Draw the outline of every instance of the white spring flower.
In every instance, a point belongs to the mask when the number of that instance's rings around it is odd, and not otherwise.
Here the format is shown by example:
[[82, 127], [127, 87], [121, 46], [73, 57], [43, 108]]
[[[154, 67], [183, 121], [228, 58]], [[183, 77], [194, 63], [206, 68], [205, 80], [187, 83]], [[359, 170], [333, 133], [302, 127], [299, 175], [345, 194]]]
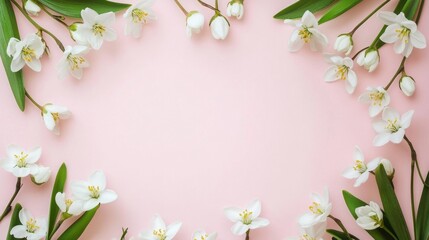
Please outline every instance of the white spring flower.
[[142, 0], [132, 5], [126, 12], [125, 12], [123, 16], [126, 20], [125, 34], [131, 36], [135, 38], [139, 38], [141, 36], [141, 32], [143, 25], [148, 23], [156, 19], [156, 17], [152, 10], [153, 0]]
[[42, 107], [42, 116], [46, 127], [56, 135], [60, 135], [59, 124], [60, 120], [64, 120], [70, 118], [71, 114], [71, 112], [65, 107], [57, 105], [51, 104], [47, 104]]
[[36, 174], [38, 170], [38, 165], [35, 163], [40, 159], [42, 152], [42, 148], [38, 147], [32, 150], [28, 151], [18, 146], [14, 145], [10, 145], [7, 149], [7, 158], [2, 161], [2, 165], [5, 170], [12, 173], [15, 177], [25, 177], [31, 174]]
[[355, 212], [357, 216], [356, 223], [361, 227], [366, 230], [373, 230], [383, 226], [383, 214], [378, 204], [374, 202], [371, 201], [368, 205], [356, 208]]
[[353, 61], [351, 58], [347, 57], [343, 58], [338, 56], [332, 56], [328, 58], [329, 62], [333, 65], [327, 71], [324, 78], [326, 82], [333, 82], [338, 80], [342, 80], [345, 82], [345, 86], [347, 93], [352, 94], [354, 91], [357, 85], [357, 76], [353, 70], [352, 71], [353, 65]]
[[344, 177], [350, 179], [356, 179], [354, 186], [354, 187], [358, 187], [363, 183], [367, 181], [371, 172], [375, 170], [379, 165], [381, 160], [380, 158], [376, 158], [367, 164], [366, 165], [364, 156], [362, 152], [358, 146], [355, 146], [355, 148], [353, 156], [355, 163], [352, 167], [347, 168], [343, 174]]
[[227, 16], [230, 17], [232, 16], [237, 18], [238, 20], [242, 18], [244, 14], [244, 9], [243, 0], [232, 0], [228, 3], [227, 8]]
[[416, 89], [415, 82], [413, 78], [409, 76], [406, 75], [401, 77], [399, 85], [401, 90], [404, 94], [405, 95], [409, 97], [413, 95]]
[[140, 239], [145, 240], [169, 240], [173, 239], [180, 229], [182, 224], [182, 223], [178, 222], [171, 224], [167, 226], [160, 216], [156, 215], [154, 220], [152, 229], [148, 231], [145, 231], [139, 234]]
[[217, 234], [216, 232], [214, 233], [209, 234], [203, 231], [198, 231], [193, 234], [193, 238], [191, 239], [196, 240], [215, 240], [217, 238]]
[[67, 198], [65, 194], [65, 193], [58, 192], [55, 197], [55, 201], [57, 205], [63, 214], [63, 219], [68, 218], [72, 216], [76, 216], [81, 214], [84, 210], [83, 209], [83, 201], [72, 198]]
[[38, 15], [41, 10], [40, 6], [33, 1], [31, 0], [27, 0], [25, 3], [24, 7], [27, 13], [28, 13], [33, 16], [38, 16]]
[[311, 205], [309, 207], [309, 212], [301, 216], [299, 220], [299, 223], [302, 228], [308, 228], [320, 223], [325, 222], [326, 222], [327, 218], [329, 215], [332, 209], [332, 205], [330, 201], [329, 200], [329, 194], [328, 189], [325, 188], [323, 195], [315, 194], [312, 195], [313, 201]]
[[369, 104], [369, 113], [370, 117], [374, 117], [384, 110], [384, 108], [390, 104], [390, 97], [388, 93], [384, 88], [379, 86], [380, 87], [368, 87], [366, 91], [359, 97], [358, 101], [364, 103]]
[[363, 66], [368, 72], [373, 72], [377, 67], [380, 61], [380, 58], [379, 53], [377, 49], [369, 49], [367, 50], [362, 52], [358, 54], [357, 59], [356, 59], [359, 66]]
[[228, 36], [230, 25], [228, 21], [224, 16], [217, 12], [211, 19], [209, 25], [211, 29], [212, 36], [217, 40], [224, 40]]
[[31, 181], [37, 185], [40, 185], [47, 182], [49, 179], [51, 175], [51, 168], [39, 165], [38, 165], [36, 170], [31, 176]]
[[353, 48], [353, 40], [351, 35], [349, 34], [342, 34], [338, 36], [334, 44], [334, 49], [338, 51], [339, 52], [343, 52], [346, 54], [344, 55], [349, 55], [351, 52]]
[[189, 37], [193, 36], [191, 35], [200, 33], [203, 28], [205, 20], [204, 15], [197, 11], [190, 11], [187, 16], [186, 19], [186, 32]]
[[23, 68], [26, 65], [36, 72], [41, 72], [41, 64], [40, 59], [43, 54], [45, 50], [45, 45], [37, 34], [30, 34], [21, 41], [15, 38], [10, 38], [7, 49], [7, 54], [12, 57], [11, 68], [11, 72], [17, 72]]
[[405, 129], [407, 129], [410, 125], [414, 113], [413, 109], [403, 114], [402, 117], [395, 109], [388, 107], [384, 109], [382, 115], [382, 119], [374, 122], [373, 127], [377, 134], [372, 143], [376, 146], [381, 146], [389, 142], [389, 141], [395, 143], [399, 143], [403, 140], [405, 133]]
[[77, 45], [75, 46], [66, 46], [62, 58], [61, 58], [57, 68], [59, 79], [63, 79], [69, 74], [77, 79], [81, 79], [83, 75], [83, 68], [89, 67], [89, 61], [83, 56], [89, 51], [89, 47]]
[[31, 213], [26, 210], [24, 208], [20, 210], [19, 214], [19, 218], [21, 225], [17, 225], [12, 228], [10, 232], [10, 234], [14, 236], [16, 238], [20, 239], [24, 238], [28, 240], [37, 240], [44, 239], [46, 235], [47, 227], [47, 223], [46, 219], [40, 219], [32, 217]]
[[269, 220], [264, 218], [260, 218], [259, 216], [261, 212], [261, 204], [259, 200], [254, 200], [248, 207], [244, 209], [240, 208], [232, 207], [224, 209], [225, 214], [228, 219], [235, 223], [231, 229], [232, 233], [236, 235], [241, 235], [252, 229], [262, 228], [269, 225]]

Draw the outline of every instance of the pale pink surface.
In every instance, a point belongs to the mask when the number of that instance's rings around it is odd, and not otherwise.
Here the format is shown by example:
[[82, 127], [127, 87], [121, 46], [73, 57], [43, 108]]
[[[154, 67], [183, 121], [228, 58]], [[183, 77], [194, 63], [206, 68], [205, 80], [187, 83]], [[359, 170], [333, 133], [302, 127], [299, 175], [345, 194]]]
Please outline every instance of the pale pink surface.
[[[206, 25], [203, 34], [186, 38], [184, 17], [172, 1], [157, 1], [153, 7], [159, 20], [146, 26], [140, 41], [123, 36], [124, 21], [119, 14], [116, 25], [119, 41], [103, 45], [102, 50], [90, 52], [91, 68], [85, 72], [84, 80], [57, 80], [55, 66], [61, 54], [50, 38], [51, 58], [44, 57], [42, 73], [34, 73], [25, 68], [26, 86], [35, 99], [67, 106], [73, 111], [73, 117], [61, 125], [62, 135], [58, 138], [45, 129], [38, 110], [28, 102], [26, 111], [22, 114], [16, 107], [3, 70], [0, 71], [0, 89], [2, 116], [0, 120], [0, 153], [4, 157], [7, 145], [14, 143], [29, 148], [40, 145], [43, 149], [42, 163], [56, 170], [62, 162], [66, 162], [69, 170], [68, 182], [87, 179], [94, 170], [101, 169], [106, 173], [109, 187], [119, 194], [119, 200], [101, 208], [82, 239], [109, 239], [120, 236], [121, 227], [129, 227], [130, 236], [150, 227], [152, 218], [158, 212], [168, 223], [178, 220], [184, 223], [176, 239], [189, 239], [195, 230], [217, 231], [220, 239], [244, 239], [230, 233], [231, 222], [224, 217], [223, 207], [244, 206], [254, 199], [262, 201], [262, 216], [272, 221], [268, 227], [253, 232], [251, 239], [284, 239], [298, 234], [297, 220], [310, 203], [310, 192], [320, 192], [328, 185], [332, 196], [334, 215], [343, 219], [346, 225], [359, 236], [366, 236], [354, 223], [341, 197], [341, 189], [347, 189], [365, 200], [378, 200], [374, 178], [359, 188], [353, 188], [353, 182], [342, 177], [343, 170], [353, 163], [352, 154], [355, 144], [360, 145], [368, 160], [377, 156], [384, 156], [392, 161], [396, 169], [395, 180], [396, 188], [410, 226], [409, 177], [409, 150], [405, 143], [376, 148], [371, 145], [374, 134], [366, 105], [357, 103], [357, 97], [369, 85], [386, 85], [402, 58], [394, 53], [391, 45], [381, 49], [382, 63], [376, 72], [368, 74], [356, 65], [359, 83], [356, 93], [350, 96], [345, 92], [343, 83], [325, 84], [322, 77], [328, 66], [320, 54], [304, 50], [294, 55], [288, 52], [287, 44], [292, 28], [270, 17], [292, 1], [245, 1], [245, 16], [241, 21], [231, 20], [232, 27], [229, 38], [223, 42], [213, 40]], [[428, 95], [427, 66], [429, 49], [415, 51], [407, 63], [407, 72], [417, 80], [417, 93], [411, 98], [404, 97], [395, 83], [391, 88], [392, 106], [403, 112], [410, 109], [417, 110], [407, 135], [415, 144], [424, 172], [429, 168], [427, 141], [429, 114], [427, 110]], [[23, 189], [17, 200], [37, 216], [47, 216], [52, 181], [39, 188], [25, 179]], [[371, 0], [334, 21], [320, 26], [328, 34], [331, 48], [336, 35], [348, 31], [378, 4]], [[374, 19], [355, 34], [356, 51], [370, 43], [381, 23]], [[14, 189], [15, 177], [1, 170], [0, 205], [2, 209]], [[40, 21], [69, 42], [67, 32], [42, 14]], [[429, 31], [426, 5], [419, 29], [427, 36]], [[211, 13], [192, 1], [183, 1], [185, 7], [203, 10], [208, 20]], [[34, 30], [20, 17], [23, 35]], [[0, 225], [1, 239], [5, 236], [9, 218]], [[219, 3], [225, 11], [227, 1], [223, 0]], [[421, 188], [417, 183], [417, 200]], [[392, 10], [394, 2], [386, 7]]]

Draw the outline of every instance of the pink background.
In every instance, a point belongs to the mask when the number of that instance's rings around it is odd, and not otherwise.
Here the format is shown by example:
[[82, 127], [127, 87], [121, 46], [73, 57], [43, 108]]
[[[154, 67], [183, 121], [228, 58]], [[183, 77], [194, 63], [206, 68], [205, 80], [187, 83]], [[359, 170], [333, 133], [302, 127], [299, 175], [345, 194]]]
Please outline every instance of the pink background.
[[[68, 182], [87, 179], [94, 170], [103, 169], [108, 179], [108, 186], [120, 195], [117, 201], [101, 208], [82, 239], [109, 239], [120, 236], [122, 227], [129, 227], [130, 236], [151, 227], [151, 219], [158, 212], [168, 224], [177, 220], [184, 224], [176, 239], [189, 239], [195, 230], [217, 231], [220, 239], [244, 239], [230, 233], [231, 222], [224, 217], [223, 207], [244, 206], [254, 199], [262, 201], [262, 216], [271, 220], [270, 226], [251, 233], [251, 239], [283, 239], [299, 234], [296, 220], [310, 205], [310, 192], [321, 192], [325, 186], [329, 186], [334, 207], [333, 215], [342, 218], [347, 226], [360, 237], [366, 236], [354, 223], [341, 197], [341, 189], [347, 189], [365, 200], [379, 200], [374, 178], [360, 188], [353, 188], [353, 182], [342, 177], [343, 170], [353, 163], [352, 152], [355, 144], [362, 148], [369, 160], [380, 155], [390, 159], [396, 168], [395, 183], [400, 200], [410, 224], [409, 179], [409, 150], [405, 142], [377, 148], [371, 145], [374, 135], [366, 105], [357, 103], [357, 97], [369, 85], [386, 85], [402, 58], [394, 54], [391, 45], [381, 49], [382, 63], [374, 74], [369, 74], [357, 66], [359, 85], [355, 94], [347, 95], [342, 82], [324, 84], [323, 75], [328, 66], [321, 55], [304, 49], [297, 54], [288, 53], [287, 44], [292, 28], [272, 18], [273, 14], [293, 1], [245, 1], [245, 17], [240, 21], [231, 19], [232, 29], [226, 41], [214, 41], [207, 26], [202, 34], [190, 39], [186, 37], [184, 17], [172, 1], [156, 1], [154, 8], [159, 20], [144, 27], [142, 39], [136, 40], [123, 35], [124, 20], [119, 14], [115, 26], [119, 37], [116, 42], [104, 44], [101, 50], [88, 54], [92, 65], [81, 81], [70, 79], [63, 81], [57, 80], [55, 68], [61, 54], [50, 38], [51, 56], [43, 59], [43, 69], [40, 74], [25, 69], [26, 85], [30, 93], [41, 103], [52, 102], [69, 107], [74, 114], [72, 119], [61, 123], [62, 135], [58, 138], [45, 129], [39, 111], [27, 101], [27, 110], [22, 114], [15, 105], [4, 71], [0, 69], [0, 107], [2, 111], [0, 122], [0, 155], [5, 157], [7, 145], [14, 143], [29, 148], [40, 145], [43, 149], [42, 163], [56, 171], [62, 162], [66, 162], [69, 170]], [[427, 73], [428, 49], [415, 51], [407, 62], [407, 72], [416, 79], [418, 91], [411, 99], [403, 96], [396, 83], [391, 87], [392, 105], [401, 112], [411, 109], [416, 110], [408, 136], [414, 142], [424, 171], [429, 170], [427, 140], [429, 114], [426, 107], [429, 97], [424, 90], [429, 88]], [[52, 181], [39, 188], [25, 178], [23, 190], [17, 200], [37, 216], [47, 216]], [[379, 1], [366, 1], [348, 14], [321, 26], [330, 39], [330, 52], [336, 35], [349, 31], [377, 5]], [[370, 43], [381, 25], [375, 18], [355, 33], [356, 51]], [[0, 205], [2, 209], [14, 190], [15, 177], [1, 170]], [[38, 20], [70, 44], [66, 30], [43, 14]], [[212, 13], [198, 5], [196, 1], [184, 0], [185, 8], [203, 10], [208, 21]], [[419, 28], [425, 35], [429, 33], [427, 4]], [[22, 36], [35, 30], [22, 18], [18, 17]], [[6, 236], [8, 217], [0, 226], [1, 237]], [[222, 11], [226, 9], [227, 0], [221, 0]], [[394, 9], [392, 2], [385, 9]]]

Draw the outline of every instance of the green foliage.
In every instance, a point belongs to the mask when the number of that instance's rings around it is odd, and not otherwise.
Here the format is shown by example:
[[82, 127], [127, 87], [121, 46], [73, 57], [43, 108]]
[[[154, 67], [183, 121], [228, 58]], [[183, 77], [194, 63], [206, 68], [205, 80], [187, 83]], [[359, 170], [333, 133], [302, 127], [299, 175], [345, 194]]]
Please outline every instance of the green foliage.
[[90, 8], [94, 10], [99, 14], [107, 12], [116, 12], [127, 8], [131, 5], [129, 4], [120, 3], [103, 0], [39, 0], [39, 2], [56, 12], [68, 17], [81, 18], [81, 11], [86, 8]]
[[63, 240], [78, 239], [83, 233], [86, 228], [87, 227], [99, 208], [100, 204], [98, 206], [86, 212], [78, 219], [67, 229], [64, 232], [64, 233], [59, 236], [58, 240]]
[[[416, 221], [416, 239], [429, 239], [429, 189], [428, 187], [424, 187], [421, 196], [417, 214]], [[429, 184], [429, 172], [428, 174], [425, 181], [426, 184]]]
[[359, 3], [363, 1], [361, 0], [340, 0], [340, 1], [333, 5], [319, 20], [319, 24], [321, 24], [329, 21], [341, 15], [349, 10], [355, 6]]
[[22, 206], [18, 203], [17, 203], [14, 208], [14, 211], [13, 211], [10, 223], [9, 230], [8, 229], [6, 240], [22, 240], [17, 238], [15, 238], [12, 234], [11, 236], [10, 232], [13, 227], [21, 224], [19, 218], [19, 213], [22, 208]]
[[274, 14], [274, 18], [279, 19], [292, 19], [301, 18], [304, 13], [308, 10], [312, 12], [313, 13], [317, 12], [323, 9], [328, 6], [336, 0], [317, 0], [319, 1], [311, 0], [300, 0], [282, 10], [275, 15]]
[[51, 196], [50, 204], [50, 208], [48, 226], [48, 236], [50, 236], [54, 228], [54, 226], [60, 210], [55, 201], [55, 197], [58, 192], [63, 192], [67, 176], [67, 169], [65, 164], [63, 163], [59, 169], [57, 173]]

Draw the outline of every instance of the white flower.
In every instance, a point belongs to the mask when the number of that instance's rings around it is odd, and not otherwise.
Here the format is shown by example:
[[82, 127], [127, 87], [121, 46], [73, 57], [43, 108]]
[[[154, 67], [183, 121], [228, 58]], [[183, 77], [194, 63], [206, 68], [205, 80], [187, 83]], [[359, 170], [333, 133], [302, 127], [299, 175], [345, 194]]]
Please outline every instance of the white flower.
[[413, 78], [409, 76], [405, 75], [404, 77], [403, 75], [400, 81], [400, 88], [405, 95], [409, 97], [413, 95], [415, 91], [416, 87], [415, 86], [415, 82]]
[[58, 135], [60, 134], [59, 127], [59, 121], [62, 120], [67, 119], [71, 116], [71, 112], [65, 107], [51, 104], [47, 104], [43, 106], [42, 114], [44, 122], [46, 127], [55, 134]]
[[329, 200], [329, 194], [328, 189], [325, 188], [323, 195], [313, 194], [312, 196], [313, 200], [312, 205], [308, 206], [310, 211], [299, 218], [299, 223], [302, 228], [308, 228], [316, 224], [323, 222], [325, 222], [331, 211], [332, 207], [332, 205]]
[[78, 46], [66, 46], [65, 50], [57, 68], [59, 78], [63, 79], [69, 74], [77, 79], [81, 79], [83, 75], [83, 68], [89, 67], [89, 63], [83, 55], [89, 51], [89, 48], [85, 46], [81, 46], [77, 45]]
[[216, 233], [207, 234], [206, 232], [202, 231], [198, 231], [193, 234], [193, 240], [215, 240], [217, 237], [217, 233], [215, 232]]
[[123, 15], [127, 22], [125, 29], [125, 34], [130, 35], [136, 38], [140, 37], [143, 24], [145, 24], [156, 19], [155, 15], [151, 9], [153, 4], [153, 0], [142, 0], [132, 5]]
[[384, 32], [380, 37], [381, 40], [386, 43], [394, 43], [394, 49], [395, 53], [400, 54], [408, 58], [414, 47], [420, 49], [426, 48], [426, 40], [424, 35], [419, 31], [418, 31], [416, 23], [410, 20], [408, 20], [402, 12], [397, 15], [392, 12], [380, 12], [379, 16], [384, 23], [384, 24], [388, 25]]
[[47, 182], [49, 180], [51, 173], [51, 168], [39, 165], [38, 164], [36, 171], [31, 175], [31, 179], [35, 184], [40, 185]]
[[380, 87], [368, 87], [366, 91], [360, 96], [358, 100], [361, 102], [369, 104], [369, 113], [370, 117], [373, 117], [377, 115], [381, 112], [382, 112], [384, 108], [390, 104], [390, 97], [388, 93], [384, 88], [379, 86]]
[[355, 187], [357, 187], [368, 180], [369, 175], [371, 171], [373, 171], [377, 168], [380, 163], [381, 158], [377, 158], [373, 160], [367, 164], [365, 162], [364, 156], [362, 152], [358, 146], [355, 146], [354, 154], [353, 156], [355, 163], [353, 167], [348, 167], [343, 174], [343, 176], [349, 179], [356, 179], [354, 186]]
[[27, 13], [31, 14], [29, 15], [37, 16], [41, 10], [41, 9], [38, 4], [37, 4], [31, 0], [27, 0], [25, 3], [24, 7]]
[[112, 202], [116, 200], [118, 196], [115, 192], [106, 188], [106, 177], [102, 171], [97, 171], [90, 176], [89, 181], [80, 181], [73, 183], [71, 187], [72, 189], [73, 195], [76, 199], [83, 201], [82, 210], [87, 211], [92, 209], [100, 204], [104, 204]]
[[411, 110], [403, 114], [402, 117], [395, 109], [388, 107], [384, 109], [382, 115], [382, 119], [373, 123], [373, 127], [377, 134], [372, 143], [376, 146], [382, 146], [390, 141], [394, 143], [400, 143], [404, 137], [405, 133], [405, 129], [406, 129], [410, 126], [411, 120], [415, 111]]
[[326, 82], [333, 82], [338, 80], [342, 80], [345, 81], [345, 86], [346, 90], [349, 94], [353, 93], [357, 85], [357, 76], [353, 70], [352, 71], [353, 65], [353, 61], [351, 58], [347, 57], [343, 58], [338, 56], [332, 56], [327, 59], [333, 64], [327, 71], [324, 78]]
[[35, 174], [39, 168], [36, 163], [40, 158], [42, 151], [40, 147], [38, 147], [30, 151], [27, 151], [20, 147], [14, 145], [10, 145], [7, 149], [7, 159], [2, 162], [2, 165], [5, 170], [12, 173], [17, 177], [25, 177], [31, 174]]
[[89, 8], [87, 8], [81, 11], [81, 16], [83, 20], [83, 24], [79, 24], [75, 25], [76, 29], [73, 33], [73, 38], [81, 45], [88, 45], [92, 48], [98, 50], [102, 45], [104, 40], [109, 41], [113, 41], [117, 38], [115, 30], [111, 26], [115, 21], [115, 13], [111, 12], [100, 14]]
[[329, 43], [327, 37], [318, 30], [318, 23], [315, 17], [311, 12], [307, 10], [304, 14], [301, 21], [294, 21], [296, 20], [287, 19], [284, 21], [286, 24], [291, 25], [297, 28], [292, 34], [289, 43], [289, 50], [292, 52], [298, 51], [305, 44], [310, 44], [310, 48], [314, 51], [322, 51], [325, 46]]
[[349, 34], [342, 34], [338, 36], [334, 44], [334, 49], [340, 52], [344, 52], [346, 54], [344, 55], [349, 55], [351, 52], [353, 48], [353, 40], [351, 35]]
[[387, 176], [392, 177], [393, 177], [394, 173], [394, 169], [391, 163], [388, 159], [384, 159], [384, 158], [380, 160], [380, 164], [382, 164], [385, 170]]
[[209, 25], [211, 28], [211, 32], [213, 37], [217, 40], [224, 40], [228, 36], [230, 25], [226, 18], [218, 13], [216, 13], [211, 19]]
[[144, 240], [169, 240], [173, 239], [179, 230], [180, 230], [182, 223], [178, 222], [171, 224], [167, 226], [160, 216], [156, 215], [154, 220], [153, 223], [153, 227], [151, 230], [140, 233], [139, 237]]
[[247, 232], [248, 230], [260, 228], [269, 225], [269, 221], [267, 219], [261, 218], [259, 216], [261, 212], [261, 204], [259, 200], [254, 200], [248, 207], [244, 209], [234, 207], [226, 208], [224, 212], [227, 218], [233, 222], [235, 222], [231, 229], [232, 233], [236, 235], [241, 235]]
[[63, 214], [63, 218], [68, 218], [68, 217], [80, 215], [83, 211], [83, 202], [79, 200], [76, 200], [72, 198], [66, 198], [66, 197], [65, 193], [58, 192], [55, 197], [55, 201], [57, 205]]
[[227, 8], [227, 16], [230, 17], [232, 16], [238, 18], [236, 19], [240, 19], [242, 18], [244, 13], [244, 9], [243, 0], [232, 0], [228, 3]]
[[372, 72], [376, 69], [378, 65], [380, 60], [380, 56], [379, 55], [378, 50], [374, 49], [368, 49], [368, 50], [361, 52], [357, 57], [357, 62], [359, 66], [363, 66], [364, 68], [370, 72]]
[[20, 238], [25, 238], [28, 240], [39, 240], [45, 238], [46, 233], [47, 229], [47, 225], [46, 227], [47, 221], [44, 219], [39, 219], [33, 218], [31, 214], [25, 209], [24, 208], [20, 210], [19, 214], [19, 218], [21, 225], [17, 225], [12, 228], [10, 232], [10, 234], [17, 238], [22, 239]]
[[7, 50], [7, 54], [13, 58], [11, 64], [11, 71], [16, 72], [22, 69], [26, 65], [36, 72], [41, 72], [41, 66], [40, 59], [43, 54], [45, 50], [45, 46], [41, 39], [38, 35], [34, 34], [27, 35], [27, 37], [20, 41], [15, 38], [11, 38], [8, 44]]
[[302, 234], [301, 234], [299, 239], [296, 240], [323, 240], [323, 237], [326, 231], [327, 226], [327, 222], [326, 221], [324, 222], [318, 223], [310, 227], [306, 228], [302, 228]]
[[191, 37], [193, 33], [200, 33], [203, 28], [205, 19], [204, 20], [204, 15], [197, 11], [192, 11], [188, 13], [186, 20], [186, 32], [189, 37]]
[[364, 206], [356, 208], [355, 212], [357, 216], [356, 223], [361, 227], [366, 230], [373, 230], [383, 225], [383, 214], [379, 206], [379, 205], [374, 202], [370, 201], [369, 205]]

